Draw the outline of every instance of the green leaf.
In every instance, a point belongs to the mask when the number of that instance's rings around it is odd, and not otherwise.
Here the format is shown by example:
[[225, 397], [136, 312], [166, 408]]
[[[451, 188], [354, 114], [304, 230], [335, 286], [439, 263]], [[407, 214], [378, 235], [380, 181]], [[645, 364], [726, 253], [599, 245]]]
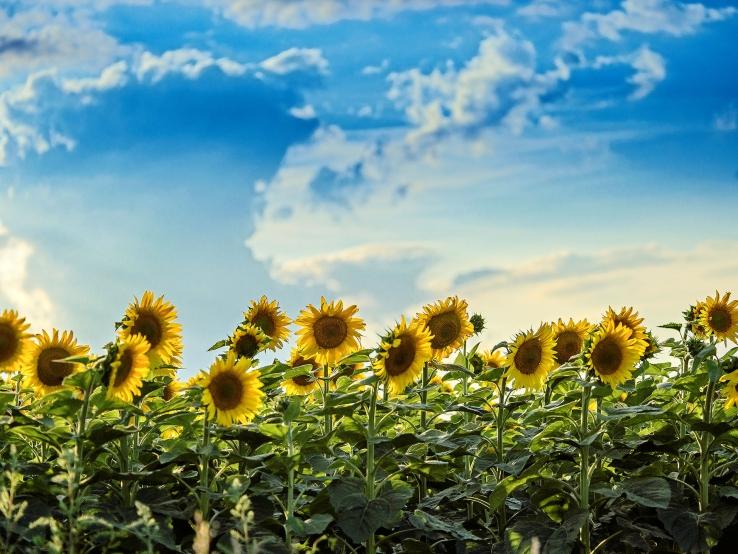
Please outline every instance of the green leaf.
[[642, 506], [656, 508], [667, 508], [671, 499], [671, 489], [667, 480], [660, 477], [640, 477], [624, 481], [620, 486], [621, 489], [628, 499]]
[[509, 476], [498, 483], [490, 497], [490, 506], [492, 510], [497, 510], [502, 506], [509, 495], [516, 490], [531, 481], [541, 477], [540, 473], [533, 471], [520, 477]]
[[321, 513], [313, 516], [309, 519], [304, 521], [296, 517], [292, 517], [287, 520], [287, 525], [295, 535], [304, 536], [319, 534], [323, 533], [327, 527], [333, 520], [333, 516], [331, 514]]
[[660, 328], [669, 329], [671, 329], [680, 332], [682, 327], [682, 323], [673, 322], [672, 322], [657, 326]]
[[228, 339], [222, 339], [213, 344], [208, 350], [208, 351], [212, 351], [217, 350], [226, 346], [230, 343]]
[[468, 531], [457, 522], [449, 523], [437, 517], [420, 510], [416, 510], [409, 518], [410, 524], [417, 529], [428, 532], [440, 532], [448, 534], [459, 540], [480, 540], [480, 538]]

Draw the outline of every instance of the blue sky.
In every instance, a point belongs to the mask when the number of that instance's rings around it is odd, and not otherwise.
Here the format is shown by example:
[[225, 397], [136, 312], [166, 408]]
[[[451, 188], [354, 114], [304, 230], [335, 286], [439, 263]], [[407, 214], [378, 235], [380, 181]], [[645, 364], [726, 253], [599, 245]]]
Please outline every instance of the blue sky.
[[133, 295], [150, 288], [177, 304], [185, 330], [187, 374], [210, 363], [207, 347], [230, 331], [251, 299], [264, 293], [279, 299], [291, 316], [324, 294], [357, 303], [368, 324], [366, 344], [396, 318], [446, 294], [460, 294], [489, 321], [483, 340], [490, 345], [542, 320], [568, 316], [596, 318], [609, 305], [634, 304], [653, 326], [675, 318], [691, 300], [738, 285], [738, 3], [643, 0], [581, 2], [480, 0], [297, 0], [271, 1], [13, 0], [0, 3], [0, 306], [20, 309], [38, 329], [51, 326], [74, 329], [82, 340], [97, 348], [112, 338], [112, 327]]

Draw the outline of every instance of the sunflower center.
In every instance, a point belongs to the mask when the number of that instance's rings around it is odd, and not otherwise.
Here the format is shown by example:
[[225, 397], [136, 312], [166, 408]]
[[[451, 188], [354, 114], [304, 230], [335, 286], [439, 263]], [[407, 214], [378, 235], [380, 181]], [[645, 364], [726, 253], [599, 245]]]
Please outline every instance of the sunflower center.
[[250, 334], [243, 334], [236, 343], [235, 348], [238, 355], [244, 357], [251, 358], [259, 351], [259, 345], [256, 338]]
[[236, 408], [241, 402], [243, 394], [243, 385], [240, 379], [235, 375], [231, 373], [222, 373], [215, 376], [208, 387], [216, 409], [224, 411]]
[[388, 356], [385, 360], [385, 370], [391, 376], [397, 376], [402, 374], [408, 370], [412, 365], [415, 359], [416, 351], [416, 344], [412, 337], [408, 335], [399, 335], [400, 342], [399, 346], [390, 348], [388, 352]]
[[610, 375], [616, 372], [620, 367], [623, 360], [623, 353], [617, 342], [610, 338], [605, 338], [594, 347], [591, 357], [595, 370], [602, 375]]
[[431, 343], [432, 349], [441, 349], [446, 347], [453, 343], [459, 336], [461, 329], [461, 323], [457, 315], [453, 312], [447, 312], [431, 317], [428, 323], [428, 327], [433, 336]]
[[168, 383], [164, 388], [162, 396], [164, 401], [169, 401], [173, 398], [174, 398], [176, 392], [175, 387], [171, 384], [173, 383]]
[[273, 317], [267, 313], [259, 312], [253, 317], [252, 323], [257, 326], [268, 336], [272, 337], [275, 331], [276, 325]]
[[300, 356], [295, 359], [293, 363], [293, 367], [298, 367], [304, 365], [310, 364], [313, 368], [313, 378], [309, 375], [299, 375], [292, 378], [292, 381], [296, 384], [300, 386], [308, 386], [314, 382], [314, 377], [318, 377], [319, 367], [315, 362], [311, 360], [307, 360]]
[[733, 324], [732, 317], [729, 311], [721, 307], [717, 307], [710, 312], [709, 319], [710, 325], [714, 331], [721, 332], [727, 332]]
[[17, 352], [19, 344], [19, 339], [14, 329], [9, 325], [3, 322], [0, 326], [0, 362], [3, 362], [12, 358]]
[[323, 316], [314, 323], [314, 332], [315, 340], [318, 346], [325, 349], [330, 349], [341, 345], [348, 335], [348, 327], [346, 323], [342, 318], [334, 316]]
[[130, 349], [125, 349], [120, 358], [120, 364], [115, 374], [113, 386], [118, 387], [125, 382], [129, 375], [133, 365], [133, 357]]
[[140, 313], [137, 317], [134, 324], [131, 329], [131, 334], [139, 334], [145, 337], [149, 343], [152, 350], [157, 347], [161, 341], [163, 333], [160, 321], [154, 314], [148, 313]]
[[578, 334], [573, 331], [564, 331], [558, 335], [556, 342], [555, 351], [556, 361], [558, 364], [562, 364], [568, 361], [572, 357], [580, 353], [582, 342]]
[[59, 347], [51, 347], [43, 350], [39, 355], [37, 363], [37, 375], [39, 380], [46, 386], [58, 386], [62, 384], [63, 379], [73, 372], [73, 364], [68, 362], [56, 362], [56, 360], [62, 359], [71, 356], [68, 351]]
[[522, 373], [526, 375], [534, 374], [540, 365], [543, 355], [540, 340], [537, 338], [533, 338], [522, 343], [516, 352], [514, 359], [516, 368]]

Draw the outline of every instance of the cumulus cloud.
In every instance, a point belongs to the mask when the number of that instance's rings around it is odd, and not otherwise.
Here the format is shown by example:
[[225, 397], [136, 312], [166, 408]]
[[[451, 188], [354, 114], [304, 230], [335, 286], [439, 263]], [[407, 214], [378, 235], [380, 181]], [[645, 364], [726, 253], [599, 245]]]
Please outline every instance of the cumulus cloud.
[[521, 16], [526, 18], [533, 19], [551, 18], [563, 16], [567, 13], [567, 8], [566, 3], [559, 0], [534, 0], [534, 1], [518, 9], [516, 13]]
[[179, 73], [191, 79], [198, 79], [203, 71], [214, 66], [219, 68], [225, 74], [231, 76], [240, 76], [246, 72], [246, 66], [224, 57], [216, 58], [209, 52], [187, 48], [166, 51], [160, 55], [156, 55], [149, 52], [143, 52], [136, 65], [136, 74], [139, 80], [150, 79], [155, 83], [171, 73]]
[[29, 242], [10, 235], [7, 229], [0, 222], [0, 304], [17, 310], [31, 322], [37, 328], [48, 326], [51, 320], [53, 305], [47, 293], [41, 288], [28, 285], [28, 266], [35, 249]]
[[563, 49], [576, 50], [583, 44], [598, 39], [605, 39], [611, 41], [620, 41], [624, 32], [649, 34], [660, 33], [678, 37], [696, 33], [704, 24], [726, 19], [735, 15], [738, 11], [735, 7], [710, 8], [700, 3], [683, 3], [670, 0], [624, 0], [619, 9], [604, 13], [584, 12], [577, 21], [567, 22], [563, 25], [564, 32], [561, 42]]
[[598, 56], [592, 65], [593, 68], [598, 69], [604, 66], [616, 64], [628, 64], [634, 69], [634, 73], [627, 81], [636, 87], [629, 97], [632, 100], [639, 100], [645, 98], [655, 89], [656, 85], [666, 78], [666, 62], [660, 54], [650, 49], [647, 44], [636, 51], [629, 54], [617, 56]]
[[389, 59], [385, 58], [380, 64], [376, 65], [368, 65], [362, 68], [361, 73], [363, 75], [374, 75], [379, 74], [385, 72], [388, 68], [390, 63]]
[[261, 62], [260, 66], [264, 69], [272, 73], [279, 75], [285, 75], [298, 72], [314, 72], [320, 75], [327, 75], [329, 68], [329, 63], [323, 56], [321, 50], [316, 48], [299, 48], [293, 47], [282, 52]]
[[443, 69], [437, 68], [426, 74], [416, 68], [401, 72], [393, 72], [388, 77], [391, 87], [387, 95], [399, 108], [404, 109], [407, 120], [417, 128], [408, 136], [410, 143], [457, 132], [472, 135], [487, 125], [502, 123], [518, 134], [527, 126], [537, 124], [544, 113], [543, 96], [551, 93], [563, 82], [569, 79], [569, 67], [560, 59], [555, 59], [553, 68], [540, 74], [536, 69], [536, 49], [530, 41], [510, 35], [498, 24], [495, 33], [480, 41], [478, 53], [459, 69], [450, 60]]
[[506, 5], [510, 0], [286, 0], [271, 2], [260, 0], [207, 0], [210, 6], [221, 11], [225, 16], [248, 28], [271, 26], [291, 28], [304, 28], [314, 25], [327, 25], [342, 20], [367, 20], [390, 17], [397, 12], [427, 10], [436, 8], [466, 5]]

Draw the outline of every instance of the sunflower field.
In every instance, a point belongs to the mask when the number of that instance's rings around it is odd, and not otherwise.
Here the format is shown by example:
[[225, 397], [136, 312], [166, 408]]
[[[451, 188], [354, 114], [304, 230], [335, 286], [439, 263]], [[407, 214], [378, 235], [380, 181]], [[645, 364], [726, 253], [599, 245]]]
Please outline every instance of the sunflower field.
[[[0, 553], [182, 552], [265, 553], [313, 552], [504, 553], [734, 552], [738, 531], [738, 427], [735, 420], [738, 395], [738, 302], [724, 292], [695, 302], [675, 321], [662, 325], [657, 340], [634, 308], [608, 309], [599, 322], [565, 320], [537, 325], [497, 344], [482, 346], [477, 338], [484, 327], [484, 317], [470, 312], [466, 301], [453, 296], [426, 306], [413, 318], [400, 317], [380, 338], [367, 337], [358, 307], [324, 299], [290, 319], [273, 299], [253, 300], [232, 334], [212, 346], [213, 364], [185, 382], [177, 378], [184, 344], [174, 305], [148, 291], [130, 304], [112, 330], [109, 343], [94, 350], [80, 343], [72, 332], [53, 329], [32, 334], [22, 315], [9, 309], [0, 313]], [[275, 359], [295, 331], [290, 358]]]

